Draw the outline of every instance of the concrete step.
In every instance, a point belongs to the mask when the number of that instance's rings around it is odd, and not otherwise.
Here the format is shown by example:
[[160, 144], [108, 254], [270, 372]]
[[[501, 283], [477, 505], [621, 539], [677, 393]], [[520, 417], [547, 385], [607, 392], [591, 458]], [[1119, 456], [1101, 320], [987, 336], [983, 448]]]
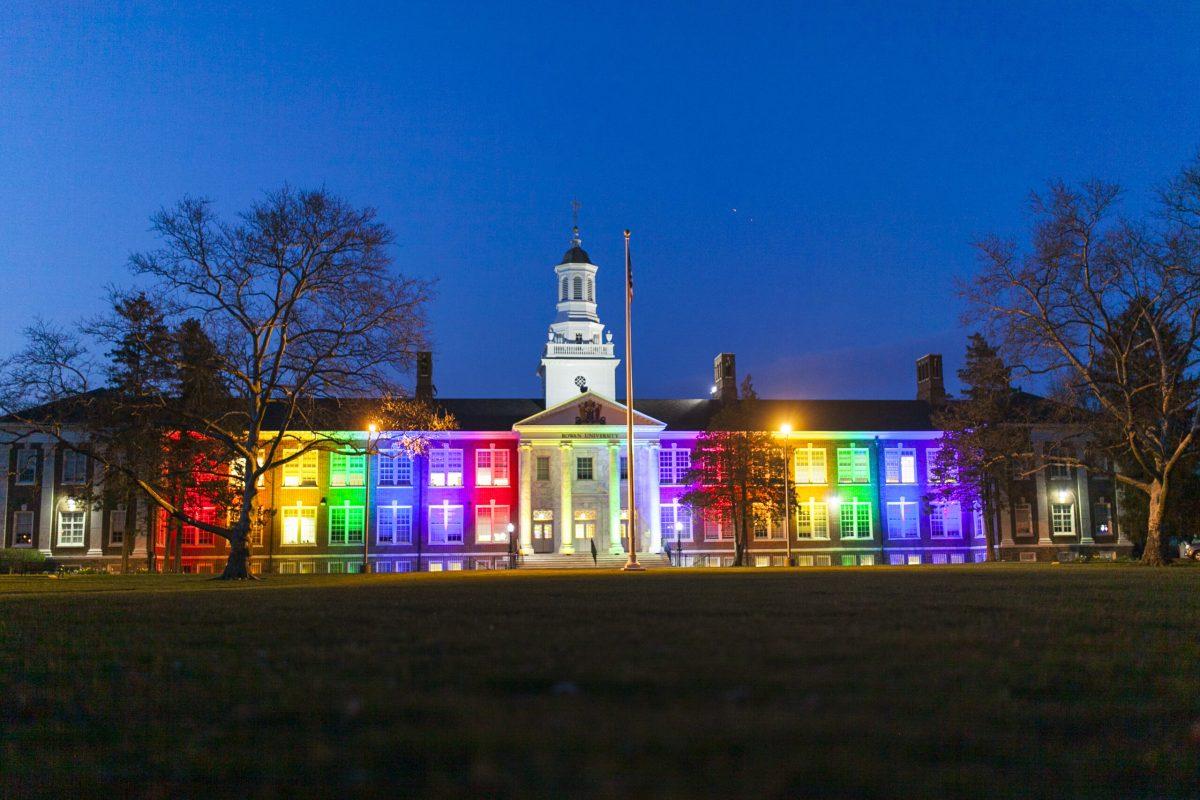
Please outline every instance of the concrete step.
[[[627, 557], [623, 555], [599, 554], [594, 562], [590, 553], [568, 555], [560, 554], [535, 554], [522, 557], [517, 568], [527, 569], [620, 569], [627, 563]], [[638, 561], [647, 568], [658, 568], [670, 566], [667, 557], [663, 554], [639, 553]]]

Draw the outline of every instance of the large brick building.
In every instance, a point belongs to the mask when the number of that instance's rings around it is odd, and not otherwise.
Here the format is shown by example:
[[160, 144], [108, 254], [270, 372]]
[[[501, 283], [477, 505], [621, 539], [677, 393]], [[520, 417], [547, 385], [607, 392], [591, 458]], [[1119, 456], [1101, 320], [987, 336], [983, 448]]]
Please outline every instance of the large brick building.
[[[362, 453], [313, 451], [272, 474], [263, 484], [263, 511], [253, 536], [252, 570], [283, 573], [359, 571], [365, 555], [374, 571], [482, 569], [591, 562], [592, 543], [604, 563], [623, 562], [628, 491], [627, 407], [616, 398], [617, 360], [610, 333], [600, 321], [594, 297], [597, 270], [576, 237], [553, 274], [557, 311], [540, 358], [544, 392], [539, 399], [436, 399], [458, 422], [457, 430], [430, 434], [428, 452], [413, 457], [393, 445], [396, 433], [368, 434], [369, 403], [326, 401], [321, 408], [321, 429], [352, 441]], [[783, 565], [789, 550], [797, 566], [966, 563], [984, 559], [983, 514], [997, 515], [1002, 559], [1053, 560], [1089, 553], [1108, 557], [1131, 549], [1117, 523], [1112, 478], [1041, 461], [1060, 436], [1056, 426], [1031, 426], [1034, 461], [1014, 479], [1012, 496], [1002, 509], [930, 501], [931, 454], [941, 438], [931, 416], [944, 395], [940, 357], [932, 354], [917, 361], [917, 400], [763, 400], [758, 403], [763, 431], [794, 430], [780, 437], [780, 478], [788, 469], [791, 517], [755, 525], [748, 547], [753, 565]], [[135, 563], [148, 554], [141, 520], [147, 509], [80, 500], [97, 474], [86, 458], [32, 433], [17, 444], [0, 448], [0, 463], [8, 464], [8, 479], [0, 482], [0, 533], [5, 547], [36, 548], [63, 565], [116, 565], [129, 536]], [[639, 549], [651, 563], [717, 566], [732, 562], [732, 534], [726, 521], [701, 515], [680, 501], [695, 439], [722, 405], [737, 397], [734, 355], [719, 354], [714, 364], [713, 396], [703, 399], [637, 400], [634, 411], [635, 520]], [[180, 531], [183, 569], [205, 573], [218, 568], [226, 550], [223, 540], [187, 526]], [[432, 357], [424, 353], [418, 364], [418, 395], [432, 396]], [[198, 500], [194, 512], [215, 517], [223, 512]], [[154, 550], [164, 549], [163, 525]]]

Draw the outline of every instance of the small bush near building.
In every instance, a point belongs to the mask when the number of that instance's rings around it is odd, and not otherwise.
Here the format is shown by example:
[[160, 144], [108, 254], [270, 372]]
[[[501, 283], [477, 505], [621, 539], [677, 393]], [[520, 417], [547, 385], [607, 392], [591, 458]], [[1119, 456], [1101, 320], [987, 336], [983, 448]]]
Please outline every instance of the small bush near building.
[[49, 569], [50, 565], [45, 555], [37, 550], [17, 548], [0, 549], [0, 573], [9, 574], [25, 574], [45, 572]]

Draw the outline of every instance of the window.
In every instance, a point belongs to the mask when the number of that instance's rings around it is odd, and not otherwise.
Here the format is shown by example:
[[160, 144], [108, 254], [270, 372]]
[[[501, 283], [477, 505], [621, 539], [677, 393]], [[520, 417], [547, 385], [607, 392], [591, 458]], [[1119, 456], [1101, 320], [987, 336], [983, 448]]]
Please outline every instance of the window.
[[674, 445], [668, 448], [662, 448], [659, 452], [659, 473], [660, 485], [679, 485], [683, 483], [691, 465], [690, 457], [691, 451], [684, 448], [679, 448]]
[[1044, 455], [1044, 459], [1048, 464], [1047, 471], [1049, 480], [1071, 480], [1073, 477], [1073, 468], [1067, 464], [1051, 460], [1056, 458], [1069, 457], [1069, 453], [1061, 451], [1056, 451], [1048, 447]]
[[623, 482], [628, 480], [628, 457], [623, 455], [619, 457], [619, 477]]
[[949, 459], [943, 459], [941, 446], [926, 450], [927, 466], [927, 480], [929, 484], [952, 483], [957, 482], [957, 469]]
[[733, 538], [733, 527], [730, 521], [717, 512], [711, 511], [703, 515], [704, 539], [709, 541], [724, 540], [729, 540]]
[[330, 545], [362, 544], [364, 539], [364, 509], [360, 506], [329, 506], [329, 541]]
[[890, 501], [886, 503], [888, 537], [892, 539], [912, 539], [919, 538], [918, 503], [902, 498], [897, 501]]
[[[283, 486], [288, 487], [315, 487], [317, 483], [318, 461], [318, 452], [314, 450], [309, 450], [302, 455], [289, 461], [283, 465]], [[283, 456], [285, 459], [290, 458], [297, 452], [297, 448], [284, 450]]]
[[583, 300], [583, 279], [579, 276], [574, 276], [572, 283], [572, 299], [579, 301]]
[[1056, 503], [1050, 505], [1051, 529], [1052, 535], [1060, 536], [1074, 535], [1075, 531], [1074, 522], [1074, 504], [1066, 504]]
[[412, 544], [412, 508], [407, 506], [392, 505], [388, 506], [380, 506], [377, 510], [377, 524], [376, 528], [378, 544]]
[[842, 501], [839, 511], [840, 535], [841, 539], [858, 539], [871, 537], [871, 502], [851, 498]]
[[962, 537], [962, 523], [961, 506], [959, 502], [939, 502], [930, 504], [930, 535], [934, 538], [949, 538]]
[[75, 485], [87, 483], [88, 456], [72, 450], [62, 450], [60, 454], [62, 459], [62, 483]]
[[430, 473], [430, 485], [436, 487], [457, 487], [463, 485], [463, 450], [445, 447], [434, 448], [429, 451]]
[[795, 449], [793, 458], [795, 476], [793, 481], [797, 484], [803, 484], [822, 485], [827, 483], [827, 451], [822, 447], [814, 447], [811, 443]]
[[1112, 506], [1106, 499], [1100, 498], [1094, 507], [1093, 516], [1093, 520], [1095, 535], [1101, 537], [1107, 537], [1111, 535], [1112, 531]]
[[298, 545], [315, 544], [316, 540], [315, 534], [317, 511], [315, 507], [287, 506], [282, 508], [282, 545]]
[[13, 546], [33, 546], [34, 519], [34, 512], [27, 510], [19, 510], [14, 513], [13, 520]]
[[[671, 503], [660, 505], [661, 534], [664, 541], [674, 542], [678, 536], [679, 541], [692, 541], [692, 510], [690, 506], [673, 501]], [[680, 529], [676, 531], [676, 523], [680, 523]]]
[[493, 504], [476, 506], [475, 535], [476, 543], [503, 543], [508, 541], [508, 535], [507, 526], [510, 520], [509, 506]]
[[885, 481], [889, 484], [916, 484], [916, 451], [912, 448], [888, 448], [884, 450], [885, 462]]
[[22, 448], [17, 450], [16, 459], [16, 471], [15, 483], [25, 485], [36, 483], [39, 455], [40, 451], [30, 448]]
[[587, 282], [587, 300], [590, 302], [594, 302], [594, 282], [590, 277]]
[[594, 479], [594, 461], [592, 457], [588, 456], [581, 456], [576, 458], [576, 479], [581, 481], [586, 480], [590, 481]]
[[1019, 501], [1014, 506], [1014, 536], [1031, 536], [1033, 532], [1032, 507], [1028, 501]]
[[378, 474], [377, 485], [382, 486], [412, 486], [413, 463], [411, 455], [404, 452], [390, 454], [381, 454], [378, 459]]
[[110, 510], [109, 515], [109, 540], [110, 544], [122, 544], [124, 541], [126, 525], [127, 513], [124, 508]]
[[[204, 545], [212, 545], [214, 541], [213, 532], [200, 529], [192, 525], [184, 525], [182, 529], [182, 543], [189, 546]], [[195, 507], [187, 509], [186, 513], [198, 521], [210, 524], [216, 524], [216, 509], [210, 506], [205, 507]]]
[[837, 448], [838, 483], [847, 484], [865, 484], [870, 483], [870, 470], [869, 449], [853, 447]]
[[476, 467], [476, 486], [509, 486], [509, 451], [502, 449], [497, 449], [493, 446], [486, 449], [480, 449], [475, 451]]
[[327, 570], [328, 574], [341, 574], [345, 573], [345, 564], [340, 561], [330, 561], [327, 565]]
[[761, 540], [769, 538], [770, 530], [767, 518], [756, 512], [752, 517], [752, 535], [754, 539]]
[[535, 479], [540, 482], [546, 482], [550, 480], [550, 456], [537, 456], [535, 462]]
[[973, 533], [975, 537], [982, 538], [985, 536], [985, 519], [982, 504], [976, 501], [972, 507]]
[[568, 279], [565, 275], [561, 280], [560, 297], [560, 301], [564, 301], [568, 300]]
[[429, 534], [431, 544], [463, 543], [463, 509], [461, 505], [451, 505], [444, 503], [440, 505], [430, 506]]
[[83, 546], [85, 534], [85, 512], [80, 510], [60, 511], [59, 517], [58, 546]]
[[804, 539], [829, 539], [828, 516], [828, 508], [826, 502], [813, 499], [797, 503], [797, 537]]
[[334, 487], [359, 487], [364, 486], [366, 457], [364, 454], [353, 454], [334, 452], [330, 456], [330, 469], [329, 486]]

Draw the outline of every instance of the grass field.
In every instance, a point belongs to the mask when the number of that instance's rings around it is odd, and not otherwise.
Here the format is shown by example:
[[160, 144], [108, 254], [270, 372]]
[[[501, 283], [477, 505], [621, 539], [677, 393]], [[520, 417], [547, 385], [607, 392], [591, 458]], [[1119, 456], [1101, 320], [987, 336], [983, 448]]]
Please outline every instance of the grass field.
[[592, 797], [1198, 796], [1200, 785], [1200, 568], [997, 566], [962, 567], [604, 573], [466, 574], [277, 577], [251, 585], [228, 585], [191, 576], [0, 577], [0, 795], [194, 796], [216, 781], [225, 792], [257, 797], [335, 796]]

